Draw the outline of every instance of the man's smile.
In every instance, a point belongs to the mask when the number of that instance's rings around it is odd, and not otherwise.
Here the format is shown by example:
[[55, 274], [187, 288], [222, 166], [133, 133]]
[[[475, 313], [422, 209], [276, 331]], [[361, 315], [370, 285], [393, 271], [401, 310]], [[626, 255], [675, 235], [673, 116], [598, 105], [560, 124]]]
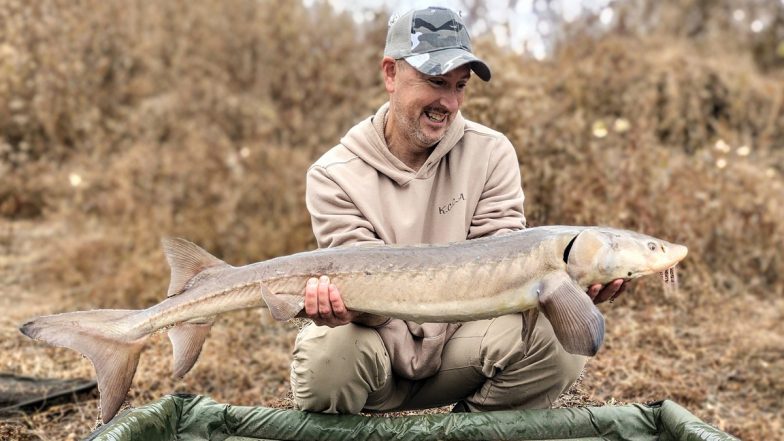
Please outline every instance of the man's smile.
[[425, 110], [424, 113], [427, 118], [432, 122], [441, 123], [445, 121], [447, 117], [447, 113], [435, 110]]

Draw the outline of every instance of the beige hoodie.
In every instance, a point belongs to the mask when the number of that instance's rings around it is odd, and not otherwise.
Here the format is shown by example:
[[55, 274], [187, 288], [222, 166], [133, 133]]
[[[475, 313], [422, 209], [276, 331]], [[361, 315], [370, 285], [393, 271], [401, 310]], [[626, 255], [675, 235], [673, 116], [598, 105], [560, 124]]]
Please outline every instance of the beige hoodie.
[[[480, 237], [524, 228], [523, 195], [518, 163], [513, 146], [505, 136], [479, 124], [463, 119], [459, 113], [424, 165], [416, 172], [390, 153], [384, 137], [384, 123], [389, 106], [387, 102], [372, 116], [353, 127], [341, 140], [340, 144], [329, 150], [308, 170], [306, 200], [319, 248], [353, 244], [400, 244], [445, 243]], [[395, 373], [407, 379], [421, 379], [435, 374], [440, 367], [442, 349], [459, 325], [434, 323], [419, 324], [392, 319], [377, 329], [388, 351]]]

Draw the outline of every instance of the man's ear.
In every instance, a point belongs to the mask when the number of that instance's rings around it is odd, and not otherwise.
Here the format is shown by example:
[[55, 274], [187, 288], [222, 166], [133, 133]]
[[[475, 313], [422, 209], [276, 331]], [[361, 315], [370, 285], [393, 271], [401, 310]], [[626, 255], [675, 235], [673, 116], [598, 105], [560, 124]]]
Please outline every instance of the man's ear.
[[381, 70], [386, 90], [389, 93], [393, 93], [395, 88], [395, 77], [397, 73], [397, 67], [396, 60], [388, 56], [384, 56], [381, 62]]

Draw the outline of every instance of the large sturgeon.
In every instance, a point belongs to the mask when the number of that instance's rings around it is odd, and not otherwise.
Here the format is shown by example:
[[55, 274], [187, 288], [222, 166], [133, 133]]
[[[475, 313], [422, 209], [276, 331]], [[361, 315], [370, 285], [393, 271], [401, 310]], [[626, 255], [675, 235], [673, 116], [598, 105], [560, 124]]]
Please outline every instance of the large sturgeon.
[[163, 247], [172, 272], [167, 299], [145, 310], [100, 310], [72, 312], [41, 317], [24, 324], [20, 329], [26, 336], [80, 352], [90, 359], [97, 373], [103, 422], [112, 419], [126, 398], [147, 336], [165, 328], [173, 345], [175, 378], [185, 375], [195, 363], [216, 315], [240, 309], [267, 307], [276, 320], [286, 320], [302, 314], [306, 279], [327, 274], [339, 288], [348, 309], [420, 322], [459, 322], [499, 316], [538, 307], [550, 321], [562, 346], [571, 353], [594, 355], [604, 340], [604, 319], [585, 292], [590, 285], [607, 283], [616, 279], [631, 279], [658, 272], [673, 274], [673, 267], [687, 255], [687, 247], [629, 231], [597, 227], [552, 226], [532, 228], [502, 235], [442, 245], [394, 246], [349, 246], [299, 253], [234, 268], [185, 239], [163, 239]]

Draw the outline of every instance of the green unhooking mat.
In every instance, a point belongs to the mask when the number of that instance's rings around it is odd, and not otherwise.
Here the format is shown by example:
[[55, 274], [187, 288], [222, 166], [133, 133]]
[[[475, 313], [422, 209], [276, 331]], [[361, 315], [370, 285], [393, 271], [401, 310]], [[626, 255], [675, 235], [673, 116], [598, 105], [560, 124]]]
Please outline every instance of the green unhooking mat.
[[156, 402], [122, 413], [90, 436], [87, 441], [110, 440], [182, 441], [325, 440], [333, 441], [346, 440], [398, 440], [402, 441], [431, 440], [647, 440], [655, 441], [686, 440], [723, 441], [735, 438], [706, 424], [674, 402], [666, 401], [653, 405], [637, 405], [494, 412], [422, 415], [398, 417], [370, 417], [354, 415], [326, 415], [291, 410], [236, 406], [218, 403], [205, 396], [167, 396]]

